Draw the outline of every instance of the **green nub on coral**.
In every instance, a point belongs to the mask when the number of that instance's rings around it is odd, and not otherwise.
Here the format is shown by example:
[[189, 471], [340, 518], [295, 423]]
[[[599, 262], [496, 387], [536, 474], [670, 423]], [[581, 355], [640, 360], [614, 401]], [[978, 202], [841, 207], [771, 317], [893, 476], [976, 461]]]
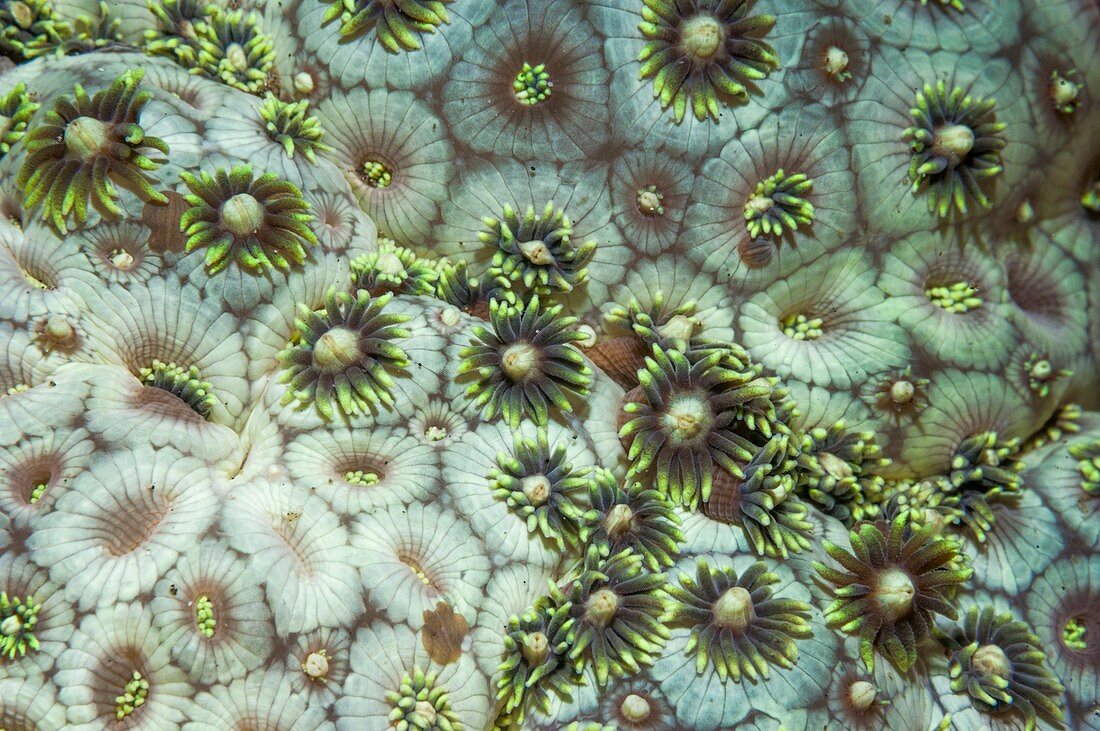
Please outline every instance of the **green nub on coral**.
[[753, 193], [743, 206], [748, 234], [753, 237], [764, 235], [782, 236], [785, 231], [796, 231], [799, 225], [810, 225], [814, 219], [814, 207], [805, 197], [812, 191], [813, 181], [803, 173], [788, 175], [780, 168], [775, 174], [758, 183]]
[[1100, 179], [1097, 179], [1086, 188], [1080, 199], [1081, 205], [1089, 212], [1093, 214], [1100, 214]]
[[995, 101], [971, 98], [962, 87], [953, 87], [949, 92], [945, 81], [940, 80], [935, 87], [927, 84], [916, 96], [916, 107], [910, 110], [915, 124], [904, 131], [903, 138], [909, 142], [912, 153], [909, 170], [913, 194], [927, 191], [929, 211], [946, 218], [953, 208], [963, 215], [968, 211], [968, 198], [988, 209], [990, 201], [981, 187], [981, 182], [1000, 174], [1003, 170], [1001, 152], [1006, 144], [1002, 134], [1006, 125], [997, 121], [994, 113]]
[[192, 69], [202, 72], [228, 85], [249, 93], [257, 94], [264, 88], [268, 74], [275, 60], [275, 52], [272, 39], [260, 28], [260, 16], [254, 12], [245, 15], [243, 10], [224, 10], [216, 4], [210, 4], [204, 11], [204, 21], [193, 26], [196, 33], [198, 50]]
[[6, 656], [10, 659], [25, 656], [28, 649], [35, 652], [40, 646], [34, 632], [41, 606], [31, 595], [27, 595], [25, 602], [18, 597], [11, 597], [5, 592], [0, 592], [0, 657]]
[[504, 500], [515, 513], [526, 521], [528, 532], [537, 532], [563, 550], [567, 544], [574, 548], [579, 542], [582, 525], [595, 519], [595, 513], [585, 509], [583, 501], [587, 494], [589, 468], [575, 468], [567, 459], [565, 443], [558, 444], [551, 450], [546, 429], [539, 429], [534, 440], [516, 434], [512, 455], [502, 452], [497, 457], [499, 468], [489, 475], [491, 489], [495, 498]]
[[705, 559], [698, 559], [696, 581], [683, 572], [679, 577], [679, 585], [671, 585], [667, 591], [674, 601], [671, 617], [674, 624], [690, 625], [692, 631], [685, 652], [695, 655], [697, 672], [701, 673], [712, 663], [722, 682], [729, 678], [738, 683], [743, 675], [753, 681], [769, 677], [769, 665], [791, 668], [799, 655], [795, 640], [809, 638], [812, 633], [808, 622], [810, 605], [794, 600], [773, 598], [773, 587], [780, 579], [762, 562], [756, 562], [739, 576], [732, 568], [712, 569]]
[[396, 245], [394, 241], [383, 238], [378, 241], [377, 249], [370, 253], [362, 255], [352, 261], [350, 266], [354, 289], [365, 289], [373, 295], [389, 292], [419, 295], [434, 295], [439, 274], [431, 260], [421, 259], [410, 249]]
[[207, 638], [211, 638], [214, 636], [217, 623], [212, 600], [207, 595], [203, 595], [197, 598], [194, 605], [197, 626], [200, 633]]
[[906, 516], [898, 516], [890, 523], [862, 523], [850, 532], [851, 551], [823, 540], [824, 550], [843, 570], [814, 561], [814, 569], [832, 585], [835, 599], [824, 612], [827, 623], [846, 633], [859, 633], [859, 654], [869, 671], [873, 671], [875, 650], [879, 651], [903, 673], [916, 663], [918, 644], [931, 633], [933, 615], [939, 614], [954, 620], [958, 615], [950, 600], [954, 588], [970, 577], [972, 569], [952, 567], [960, 554], [957, 541], [936, 536], [932, 526], [914, 529]]
[[546, 424], [551, 406], [567, 413], [573, 412], [568, 394], [586, 395], [592, 382], [592, 372], [575, 344], [585, 336], [573, 328], [578, 318], [561, 316], [562, 305], [542, 306], [536, 295], [525, 305], [513, 305], [501, 300], [491, 300], [489, 321], [492, 329], [479, 326], [473, 327], [474, 343], [460, 351], [459, 374], [474, 373], [478, 377], [465, 391], [483, 411], [484, 418], [491, 419], [499, 413], [515, 429], [523, 418], [531, 418], [539, 426]]
[[960, 0], [919, 0], [922, 6], [927, 6], [930, 1], [938, 5], [943, 8], [951, 8], [961, 12], [965, 11], [964, 3]]
[[594, 515], [593, 520], [586, 530], [585, 541], [587, 545], [595, 546], [601, 556], [606, 557], [629, 549], [641, 556], [649, 569], [655, 571], [672, 566], [679, 552], [679, 545], [685, 540], [679, 528], [681, 522], [670, 502], [657, 490], [643, 488], [641, 483], [635, 482], [622, 486], [609, 470], [597, 468], [593, 479], [589, 481], [589, 499]]
[[28, 502], [33, 505], [37, 503], [49, 486], [49, 482], [40, 482], [34, 485], [28, 497]]
[[389, 716], [389, 726], [400, 731], [408, 731], [413, 729], [427, 731], [460, 731], [463, 727], [451, 705], [449, 694], [445, 688], [437, 686], [437, 672], [425, 673], [419, 666], [415, 666], [412, 673], [405, 672], [398, 690], [386, 692], [386, 700], [393, 706]]
[[572, 632], [575, 621], [570, 615], [572, 605], [568, 603], [557, 607], [548, 597], [541, 597], [524, 613], [509, 618], [504, 639], [505, 658], [498, 667], [497, 699], [504, 701], [501, 712], [511, 714], [514, 724], [522, 724], [526, 707], [530, 704], [544, 713], [550, 713], [551, 691], [567, 694], [574, 679], [574, 672], [567, 656], [573, 638]]
[[1088, 495], [1100, 495], [1100, 439], [1089, 442], [1080, 442], [1072, 444], [1068, 447], [1068, 451], [1071, 456], [1078, 460], [1077, 466], [1081, 479], [1081, 487]]
[[362, 163], [359, 174], [368, 185], [373, 188], [387, 188], [392, 182], [393, 173], [384, 163], [372, 160], [367, 160]]
[[802, 313], [793, 313], [781, 319], [779, 324], [784, 335], [795, 340], [815, 340], [824, 334], [823, 326], [824, 322], [823, 318]]
[[1072, 376], [1072, 370], [1055, 368], [1046, 354], [1032, 353], [1025, 362], [1023, 368], [1029, 389], [1039, 398], [1044, 399], [1050, 395], [1052, 385], [1059, 379]]
[[417, 33], [434, 33], [439, 25], [451, 22], [444, 6], [454, 0], [325, 0], [330, 6], [323, 19], [323, 25], [339, 19], [340, 23], [339, 33], [343, 40], [351, 40], [373, 30], [381, 44], [392, 53], [415, 50], [422, 48]]
[[487, 273], [487, 277], [522, 282], [523, 286], [540, 294], [548, 294], [554, 291], [568, 292], [587, 279], [587, 264], [595, 249], [596, 243], [593, 239], [578, 246], [571, 241], [572, 223], [562, 210], [557, 210], [552, 202], [548, 202], [541, 213], [536, 213], [534, 207], [529, 207], [522, 216], [509, 205], [504, 206], [502, 218], [486, 218], [482, 221], [488, 229], [479, 233], [479, 241], [497, 248]]
[[594, 550], [589, 550], [579, 575], [562, 589], [551, 586], [551, 598], [561, 606], [570, 605], [569, 614], [575, 621], [573, 643], [568, 656], [579, 674], [586, 666], [593, 668], [598, 685], [605, 686], [611, 676], [623, 677], [639, 672], [642, 665], [650, 665], [671, 633], [665, 624], [668, 600], [664, 587], [666, 575], [644, 571], [641, 557], [626, 549], [603, 561]]
[[515, 98], [522, 104], [534, 106], [545, 100], [551, 96], [553, 84], [544, 64], [539, 64], [533, 67], [525, 61], [513, 83], [513, 90]]
[[273, 267], [286, 270], [293, 264], [302, 264], [306, 257], [306, 245], [317, 245], [317, 238], [308, 224], [314, 219], [308, 204], [297, 187], [269, 172], [254, 179], [251, 165], [237, 165], [228, 172], [218, 167], [213, 176], [202, 170], [199, 178], [183, 170], [181, 177], [191, 191], [183, 197], [191, 207], [181, 215], [180, 230], [187, 235], [186, 252], [205, 247], [205, 260], [211, 274], [221, 271], [233, 260], [246, 269], [257, 270]]
[[386, 368], [403, 368], [410, 363], [405, 352], [391, 340], [410, 337], [409, 331], [398, 326], [411, 318], [407, 315], [387, 313], [383, 311], [392, 298], [390, 292], [374, 299], [363, 289], [354, 296], [333, 290], [327, 296], [324, 309], [316, 312], [300, 304], [299, 316], [295, 321], [299, 342], [282, 351], [278, 357], [285, 370], [280, 381], [289, 384], [282, 403], [296, 400], [304, 406], [314, 405], [325, 419], [334, 417], [333, 399], [341, 411], [348, 416], [369, 410], [373, 404], [393, 405], [391, 391], [395, 383]]
[[14, 86], [7, 94], [0, 98], [0, 157], [9, 152], [12, 146], [24, 137], [30, 119], [40, 106], [27, 95], [25, 83], [21, 82]]
[[1062, 642], [1069, 648], [1080, 652], [1085, 652], [1088, 648], [1088, 627], [1084, 621], [1077, 617], [1073, 617], [1066, 621], [1062, 633]]
[[344, 473], [343, 478], [348, 483], [363, 487], [367, 487], [376, 484], [380, 483], [380, 478], [377, 473], [368, 471], [358, 470], [349, 470]]
[[1060, 699], [1064, 687], [1045, 665], [1045, 656], [1038, 637], [1022, 622], [1015, 620], [1007, 613], [997, 614], [990, 605], [980, 609], [976, 606], [970, 608], [960, 624], [945, 632], [936, 632], [948, 653], [948, 672], [951, 688], [955, 693], [968, 693], [976, 708], [988, 714], [1017, 711], [1024, 717], [1026, 730], [1034, 731], [1038, 713], [1057, 722], [1063, 721], [1064, 713]]
[[121, 183], [144, 199], [158, 203], [167, 203], [167, 198], [152, 187], [145, 174], [160, 167], [164, 161], [148, 157], [153, 151], [168, 155], [168, 146], [162, 139], [146, 136], [137, 119], [152, 94], [137, 91], [145, 71], [139, 69], [125, 72], [116, 78], [109, 87], [89, 97], [81, 85], [76, 84], [73, 96], [62, 97], [25, 136], [26, 155], [17, 177], [17, 183], [25, 192], [24, 207], [28, 209], [43, 203], [42, 219], [50, 221], [62, 234], [68, 231], [68, 218], [75, 218], [76, 227], [83, 227], [87, 220], [89, 201], [102, 212], [118, 216], [124, 212], [117, 202], [119, 195], [113, 183]]
[[309, 101], [304, 99], [296, 102], [284, 102], [268, 92], [260, 109], [260, 115], [269, 137], [283, 146], [289, 159], [299, 152], [311, 163], [316, 163], [316, 152], [332, 150], [330, 146], [320, 141], [324, 132], [318, 119], [308, 113]]
[[129, 716], [147, 701], [149, 690], [149, 683], [138, 670], [134, 670], [131, 677], [123, 689], [123, 693], [115, 698], [115, 719], [120, 721]]
[[774, 48], [762, 40], [773, 28], [777, 18], [770, 15], [750, 15], [756, 0], [696, 0], [692, 2], [678, 2], [674, 0], [643, 0], [639, 28], [646, 40], [638, 59], [642, 62], [639, 78], [653, 78], [654, 95], [664, 109], [672, 108], [675, 120], [680, 123], [689, 107], [700, 122], [708, 118], [719, 120], [719, 100], [745, 101], [755, 82], [764, 79], [780, 65]]
[[165, 363], [159, 360], [153, 360], [152, 365], [139, 369], [139, 377], [145, 385], [161, 389], [176, 396], [197, 414], [207, 420], [217, 402], [217, 398], [212, 392], [212, 385], [202, 380], [199, 370], [195, 365], [185, 368], [172, 363]]
[[962, 314], [978, 309], [983, 305], [983, 301], [979, 295], [979, 290], [973, 283], [965, 281], [959, 281], [950, 284], [934, 285], [926, 287], [925, 292], [926, 296], [932, 304], [952, 314]]

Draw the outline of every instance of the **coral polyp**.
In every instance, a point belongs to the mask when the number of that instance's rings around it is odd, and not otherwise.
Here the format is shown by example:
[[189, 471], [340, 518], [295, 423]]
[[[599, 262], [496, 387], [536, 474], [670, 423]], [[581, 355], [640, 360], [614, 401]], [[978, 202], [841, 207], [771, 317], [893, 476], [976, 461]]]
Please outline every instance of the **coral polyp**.
[[772, 397], [777, 394], [775, 382], [725, 356], [722, 350], [685, 353], [655, 345], [640, 374], [639, 398], [622, 406], [629, 417], [618, 433], [628, 449], [632, 474], [644, 474], [653, 468], [657, 488], [674, 502], [693, 507], [709, 500], [715, 470], [719, 468], [738, 478], [745, 478], [743, 467], [755, 457], [759, 448], [753, 441], [754, 434], [767, 439], [778, 416]]
[[124, 185], [147, 200], [167, 204], [167, 198], [150, 183], [147, 173], [160, 167], [165, 161], [154, 153], [168, 155], [169, 147], [162, 139], [146, 135], [138, 119], [152, 94], [137, 90], [145, 72], [137, 70], [122, 73], [108, 87], [89, 96], [78, 83], [71, 97], [61, 97], [25, 135], [26, 155], [16, 181], [25, 193], [24, 208], [33, 208], [42, 204], [42, 217], [64, 234], [71, 216], [77, 229], [83, 227], [88, 219], [89, 203], [106, 214], [118, 216], [123, 213], [114, 181]]
[[1002, 151], [1006, 145], [1003, 135], [1006, 125], [998, 121], [995, 112], [996, 100], [972, 97], [963, 87], [955, 86], [948, 89], [946, 81], [940, 80], [934, 87], [926, 84], [916, 97], [916, 106], [910, 111], [915, 124], [904, 131], [903, 138], [909, 142], [912, 152], [909, 173], [913, 194], [922, 193], [928, 197], [928, 210], [943, 219], [954, 209], [965, 216], [969, 201], [987, 209], [991, 204], [983, 185], [987, 180], [1001, 174], [1004, 169]]
[[321, 141], [324, 131], [318, 119], [308, 112], [309, 101], [304, 99], [296, 102], [284, 102], [269, 93], [265, 98], [260, 110], [260, 115], [269, 136], [284, 147], [288, 159], [300, 152], [310, 163], [316, 163], [316, 153], [333, 149]]
[[202, 418], [208, 418], [218, 398], [212, 393], [212, 384], [201, 380], [199, 369], [193, 365], [185, 369], [173, 363], [165, 363], [159, 360], [154, 360], [151, 365], [140, 369], [139, 376], [146, 385], [166, 391], [177, 397]]
[[230, 86], [251, 93], [258, 93], [266, 82], [268, 73], [274, 61], [275, 53], [272, 40], [261, 28], [259, 15], [253, 12], [246, 15], [243, 10], [224, 10], [216, 5], [209, 5], [204, 11], [203, 21], [195, 26], [197, 38], [197, 49], [193, 69], [200, 70]]
[[570, 616], [571, 604], [557, 606], [546, 597], [542, 597], [530, 608], [521, 614], [509, 618], [504, 644], [506, 658], [498, 668], [501, 676], [497, 684], [497, 698], [503, 700], [503, 713], [513, 713], [517, 723], [522, 723], [524, 715], [523, 704], [528, 703], [545, 712], [549, 711], [553, 691], [567, 694], [574, 679], [567, 655], [571, 642], [575, 619]]
[[959, 554], [959, 545], [954, 539], [934, 536], [932, 526], [913, 530], [904, 516], [899, 516], [889, 524], [863, 523], [849, 533], [850, 551], [825, 540], [823, 547], [833, 561], [841, 566], [842, 571], [817, 561], [813, 564], [817, 572], [832, 585], [835, 599], [825, 612], [825, 620], [842, 631], [859, 634], [859, 656], [870, 671], [874, 669], [874, 651], [882, 653], [902, 672], [916, 664], [918, 643], [931, 634], [933, 614], [939, 614], [955, 620], [957, 612], [950, 598], [950, 590], [970, 577], [971, 569], [949, 567]]
[[11, 597], [5, 592], [0, 592], [0, 657], [5, 656], [10, 660], [26, 655], [27, 651], [39, 650], [40, 644], [34, 633], [38, 618], [37, 616], [41, 605], [35, 601], [34, 596], [27, 596], [24, 600], [17, 596]]
[[1056, 722], [1064, 721], [1064, 712], [1058, 700], [1065, 689], [1047, 668], [1040, 640], [1023, 622], [1013, 619], [1010, 614], [998, 613], [990, 606], [970, 608], [960, 624], [940, 635], [949, 657], [948, 671], [953, 692], [969, 694], [978, 709], [988, 714], [1017, 712], [1024, 717], [1027, 728], [1034, 728], [1039, 714]]
[[784, 231], [794, 231], [801, 225], [805, 226], [813, 223], [814, 213], [813, 205], [806, 200], [806, 196], [812, 189], [812, 180], [802, 173], [788, 175], [781, 168], [773, 175], [758, 184], [752, 195], [745, 204], [744, 211], [749, 236], [772, 235], [778, 237], [783, 235]]
[[567, 460], [565, 444], [556, 444], [551, 450], [547, 433], [540, 429], [534, 440], [517, 435], [511, 455], [503, 453], [498, 456], [498, 467], [490, 475], [490, 486], [495, 497], [506, 501], [509, 507], [525, 520], [529, 531], [556, 543], [560, 550], [568, 543], [572, 546], [577, 545], [583, 525], [597, 517], [585, 510], [582, 501], [589, 483], [589, 468], [576, 468]]
[[467, 387], [466, 393], [482, 411], [484, 417], [489, 420], [499, 414], [514, 429], [522, 419], [528, 418], [538, 425], [546, 424], [552, 409], [566, 414], [574, 410], [569, 395], [585, 396], [588, 392], [593, 371], [585, 363], [575, 343], [584, 337], [573, 327], [577, 318], [560, 316], [562, 305], [541, 306], [538, 296], [523, 304], [511, 304], [505, 300], [492, 300], [489, 313], [492, 330], [477, 325], [473, 331], [476, 342], [460, 351], [459, 374], [474, 373], [477, 379]]
[[281, 378], [288, 386], [283, 401], [297, 400], [303, 405], [314, 405], [323, 417], [331, 420], [335, 414], [333, 400], [342, 413], [349, 416], [368, 410], [375, 405], [394, 403], [391, 391], [395, 383], [387, 368], [403, 368], [409, 364], [406, 352], [391, 340], [409, 337], [410, 332], [399, 326], [409, 320], [408, 315], [384, 312], [393, 295], [389, 293], [373, 298], [363, 289], [355, 295], [332, 291], [327, 295], [323, 310], [314, 311], [302, 304], [296, 323], [298, 342], [279, 353], [279, 359], [285, 370]]
[[563, 588], [552, 588], [551, 596], [574, 621], [573, 636], [568, 657], [578, 670], [591, 666], [598, 685], [605, 686], [612, 677], [629, 675], [639, 671], [642, 665], [648, 665], [670, 635], [665, 623], [668, 601], [664, 587], [664, 575], [643, 570], [641, 557], [626, 550], [602, 560], [590, 552], [579, 575]]
[[519, 282], [526, 288], [541, 294], [548, 294], [554, 291], [568, 292], [585, 281], [587, 274], [586, 265], [596, 247], [594, 239], [577, 245], [571, 240], [572, 224], [566, 213], [549, 201], [540, 213], [530, 206], [522, 215], [510, 206], [505, 206], [501, 218], [484, 218], [487, 229], [478, 235], [483, 243], [496, 246], [488, 276]]
[[72, 32], [71, 25], [60, 17], [51, 3], [46, 0], [8, 0], [0, 5], [0, 53], [18, 60], [30, 59], [47, 53], [61, 42], [63, 38]]
[[385, 292], [417, 294], [434, 294], [439, 273], [431, 260], [419, 259], [414, 252], [387, 239], [382, 239], [377, 250], [354, 259], [350, 264], [354, 288], [366, 290], [376, 296]]
[[652, 78], [654, 95], [665, 109], [671, 108], [675, 122], [681, 122], [689, 108], [699, 122], [710, 118], [716, 121], [721, 113], [720, 103], [743, 102], [756, 88], [754, 82], [764, 79], [780, 65], [774, 48], [763, 40], [775, 25], [776, 17], [768, 15], [751, 15], [756, 0], [691, 0], [687, 3], [664, 0], [643, 0], [641, 31], [647, 41], [638, 57], [642, 64], [638, 75], [644, 79]]
[[420, 667], [416, 667], [411, 674], [406, 673], [401, 681], [399, 689], [388, 693], [387, 698], [393, 708], [389, 718], [393, 727], [399, 729], [420, 729], [444, 731], [448, 729], [460, 729], [461, 725], [451, 708], [446, 688], [437, 686], [437, 674], [433, 672], [424, 672]]
[[184, 198], [191, 207], [180, 217], [180, 230], [187, 235], [186, 251], [205, 249], [206, 265], [212, 274], [225, 269], [232, 260], [245, 269], [261, 270], [272, 267], [285, 270], [303, 263], [307, 255], [307, 246], [317, 245], [317, 237], [307, 224], [314, 219], [298, 188], [270, 172], [255, 177], [250, 165], [241, 165], [228, 170], [219, 167], [212, 176], [204, 171], [198, 176], [185, 172], [180, 174], [190, 191]]
[[690, 625], [692, 633], [686, 651], [695, 655], [697, 673], [712, 663], [720, 679], [738, 682], [743, 676], [753, 681], [769, 677], [769, 664], [788, 669], [797, 661], [798, 651], [795, 640], [808, 637], [812, 634], [808, 622], [810, 606], [804, 602], [774, 598], [772, 585], [779, 582], [778, 576], [768, 572], [766, 564], [757, 561], [741, 574], [730, 568], [713, 569], [705, 559], [699, 559], [695, 579], [681, 573], [677, 585], [670, 587], [669, 594], [676, 603], [672, 612], [673, 622]]
[[592, 511], [587, 538], [591, 545], [597, 546], [601, 556], [606, 557], [628, 548], [641, 555], [650, 569], [655, 571], [673, 564], [684, 537], [679, 527], [681, 523], [670, 502], [656, 490], [645, 489], [640, 482], [620, 486], [614, 475], [605, 469], [599, 469], [589, 483], [589, 495]]
[[23, 138], [27, 130], [30, 118], [41, 107], [27, 95], [25, 82], [14, 86], [0, 101], [0, 156], [8, 153], [14, 144]]
[[445, 6], [453, 0], [325, 0], [331, 5], [324, 15], [324, 23], [340, 20], [339, 32], [342, 39], [352, 39], [369, 32], [375, 34], [379, 42], [391, 53], [418, 50], [422, 46], [417, 34], [436, 32], [439, 26], [451, 22]]

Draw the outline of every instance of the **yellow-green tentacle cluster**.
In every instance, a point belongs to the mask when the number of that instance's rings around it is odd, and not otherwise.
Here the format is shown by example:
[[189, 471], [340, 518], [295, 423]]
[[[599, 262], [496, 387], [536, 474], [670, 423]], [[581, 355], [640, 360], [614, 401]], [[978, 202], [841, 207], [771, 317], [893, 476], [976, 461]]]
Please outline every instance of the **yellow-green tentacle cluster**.
[[260, 114], [269, 137], [283, 146], [289, 159], [299, 152], [310, 162], [316, 164], [316, 152], [331, 151], [331, 147], [321, 141], [324, 131], [317, 117], [309, 114], [309, 101], [304, 99], [296, 102], [284, 102], [268, 92], [260, 109]]
[[178, 397], [204, 419], [208, 418], [217, 402], [217, 398], [212, 391], [212, 384], [202, 380], [199, 369], [193, 365], [185, 368], [174, 363], [167, 363], [154, 359], [149, 367], [144, 367], [139, 370], [139, 376], [145, 385], [161, 389]]
[[754, 82], [762, 80], [779, 67], [779, 59], [774, 48], [763, 40], [775, 25], [776, 17], [769, 15], [751, 15], [756, 0], [703, 0], [691, 3], [679, 3], [672, 0], [643, 0], [639, 28], [646, 41], [640, 54], [640, 78], [653, 80], [654, 97], [658, 99], [663, 109], [671, 108], [676, 122], [682, 121], [689, 108], [699, 122], [709, 118], [717, 122], [720, 114], [720, 102], [744, 102], [755, 88]]
[[34, 633], [38, 620], [38, 615], [41, 605], [29, 594], [24, 601], [17, 596], [9, 597], [8, 592], [0, 592], [0, 658], [5, 656], [10, 660], [25, 656], [28, 649], [34, 651], [39, 649], [39, 642]]
[[962, 86], [949, 89], [943, 79], [934, 86], [927, 85], [917, 94], [916, 105], [910, 112], [915, 124], [904, 131], [902, 138], [909, 142], [912, 153], [909, 172], [913, 194], [927, 193], [929, 211], [945, 219], [953, 208], [965, 215], [968, 211], [968, 199], [987, 209], [991, 204], [981, 186], [984, 181], [1002, 173], [1003, 167], [1001, 152], [1006, 144], [1002, 134], [1006, 124], [997, 121], [994, 111], [996, 101], [972, 98]]
[[583, 502], [590, 480], [591, 468], [574, 468], [567, 457], [565, 444], [556, 444], [552, 450], [545, 429], [539, 429], [534, 440], [516, 434], [512, 455], [501, 452], [497, 459], [499, 467], [488, 475], [493, 496], [504, 501], [518, 516], [526, 521], [528, 531], [555, 543], [559, 550], [576, 547], [580, 542], [583, 526], [596, 520], [596, 512], [585, 508]]
[[487, 229], [479, 233], [479, 241], [497, 247], [486, 276], [512, 282], [520, 281], [525, 288], [544, 295], [554, 292], [569, 292], [576, 286], [585, 282], [588, 276], [587, 264], [596, 248], [596, 241], [590, 240], [578, 245], [572, 241], [572, 223], [563, 210], [557, 209], [551, 200], [539, 213], [530, 205], [522, 215], [510, 206], [506, 205], [500, 218], [484, 218]]

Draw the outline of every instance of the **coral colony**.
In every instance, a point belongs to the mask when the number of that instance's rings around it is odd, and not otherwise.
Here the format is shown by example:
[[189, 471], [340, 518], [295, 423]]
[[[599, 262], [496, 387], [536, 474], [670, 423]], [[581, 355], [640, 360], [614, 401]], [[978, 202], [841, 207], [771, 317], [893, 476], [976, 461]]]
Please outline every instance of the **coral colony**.
[[1100, 4], [1085, 0], [0, 0], [0, 729], [492, 731], [1100, 729]]

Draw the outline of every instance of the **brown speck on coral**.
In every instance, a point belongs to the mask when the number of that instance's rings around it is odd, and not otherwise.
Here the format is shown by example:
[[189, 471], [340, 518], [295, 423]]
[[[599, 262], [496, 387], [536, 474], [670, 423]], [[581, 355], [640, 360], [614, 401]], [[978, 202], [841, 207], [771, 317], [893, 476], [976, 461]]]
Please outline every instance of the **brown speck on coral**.
[[422, 642], [431, 659], [442, 666], [458, 661], [462, 654], [462, 646], [469, 629], [466, 619], [456, 612], [450, 604], [441, 601], [436, 604], [435, 610], [424, 610], [424, 627], [422, 631]]
[[180, 230], [179, 221], [184, 212], [190, 207], [182, 194], [169, 190], [165, 195], [168, 201], [166, 205], [148, 201], [142, 208], [142, 221], [150, 229], [149, 242], [150, 249], [157, 253], [180, 253], [184, 251], [188, 237]]

